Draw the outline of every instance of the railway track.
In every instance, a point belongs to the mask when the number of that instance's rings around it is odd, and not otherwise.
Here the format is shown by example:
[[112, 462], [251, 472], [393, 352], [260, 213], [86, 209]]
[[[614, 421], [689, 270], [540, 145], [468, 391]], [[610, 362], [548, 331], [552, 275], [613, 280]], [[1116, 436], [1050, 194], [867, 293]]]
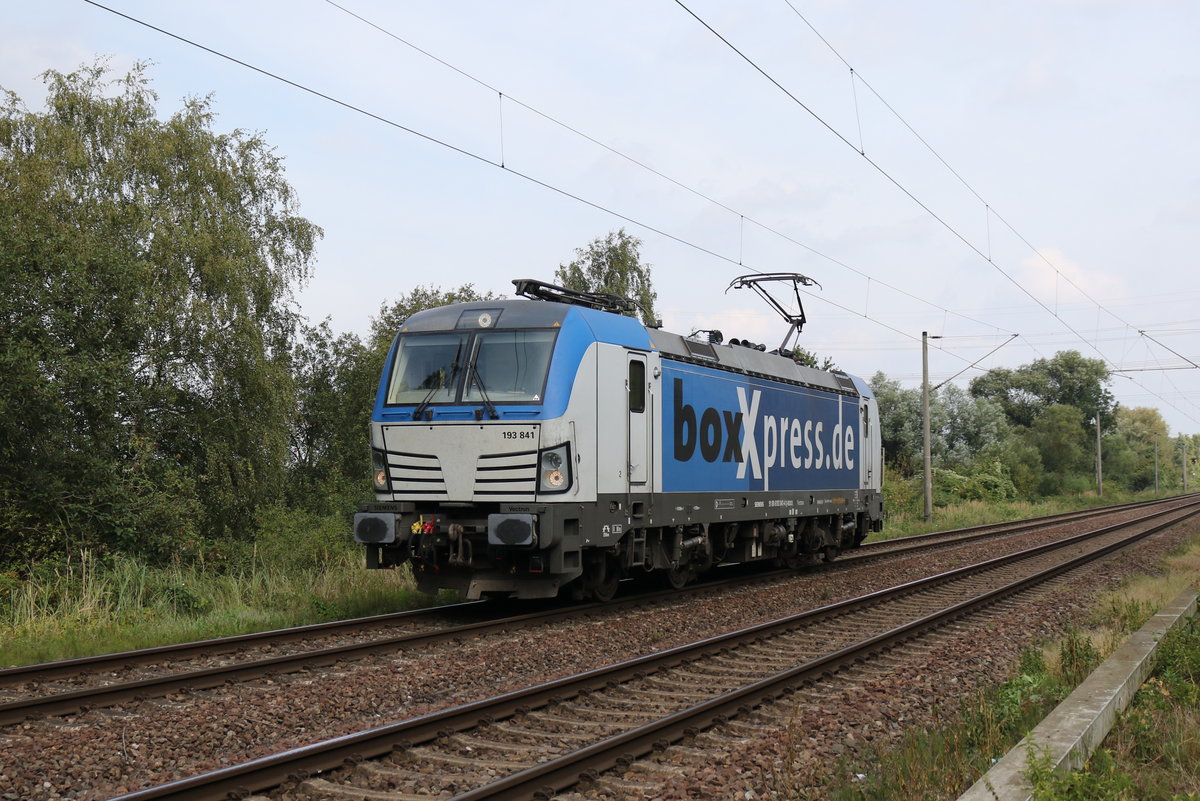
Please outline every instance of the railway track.
[[120, 801], [220, 799], [283, 785], [282, 797], [321, 799], [485, 799], [548, 798], [583, 781], [620, 792], [622, 782], [602, 772], [700, 734], [707, 727], [730, 719], [887, 650], [899, 648], [933, 630], [1023, 592], [1200, 513], [1200, 501], [1191, 498], [1181, 506], [877, 592], [529, 688], [309, 746], [188, 779], [120, 796]]
[[[546, 608], [496, 618], [494, 605], [477, 602], [176, 645], [0, 670], [0, 725], [10, 725], [33, 717], [67, 714], [180, 692], [190, 692], [362, 658], [369, 655], [431, 646], [446, 641], [511, 631], [589, 614], [616, 614], [623, 610], [661, 602], [675, 602], [719, 592], [745, 582], [768, 582], [794, 578], [795, 570], [781, 570], [719, 579], [684, 589], [637, 593], [608, 603]], [[865, 545], [845, 554], [833, 566], [849, 569], [862, 563], [1009, 536], [1064, 523], [1126, 513], [1164, 504], [1153, 501], [934, 533]], [[271, 651], [291, 644], [299, 644], [280, 654]]]
[[844, 552], [834, 564], [848, 564], [895, 553], [910, 554], [951, 544], [966, 544], [990, 538], [1018, 534], [1076, 521], [1084, 521], [1126, 512], [1159, 507], [1165, 504], [1184, 503], [1195, 494], [1163, 500], [1136, 501], [1128, 503], [1007, 522], [995, 523], [866, 543], [851, 551]]

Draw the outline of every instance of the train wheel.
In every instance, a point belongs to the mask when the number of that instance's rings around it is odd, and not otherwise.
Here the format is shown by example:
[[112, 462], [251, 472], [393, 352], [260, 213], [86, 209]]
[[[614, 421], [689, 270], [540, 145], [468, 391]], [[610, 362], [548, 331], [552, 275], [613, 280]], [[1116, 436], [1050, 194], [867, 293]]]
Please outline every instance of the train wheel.
[[823, 557], [825, 562], [831, 562], [835, 560], [840, 553], [840, 549], [835, 546], [828, 546], [824, 548]]
[[615, 596], [621, 579], [621, 572], [619, 563], [615, 553], [600, 553], [593, 559], [589, 561], [589, 574], [587, 578], [588, 593], [593, 600], [600, 602], [608, 602]]
[[687, 585], [693, 578], [693, 574], [689, 566], [683, 565], [669, 567], [664, 573], [664, 578], [668, 587], [672, 589], [680, 589]]

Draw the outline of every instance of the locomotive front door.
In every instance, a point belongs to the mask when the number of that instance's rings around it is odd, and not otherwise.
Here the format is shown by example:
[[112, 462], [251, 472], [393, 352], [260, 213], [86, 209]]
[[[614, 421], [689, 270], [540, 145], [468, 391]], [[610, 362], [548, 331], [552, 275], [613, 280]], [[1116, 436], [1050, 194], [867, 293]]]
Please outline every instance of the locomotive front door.
[[626, 391], [628, 404], [627, 447], [627, 476], [631, 490], [645, 491], [648, 487], [650, 471], [650, 408], [645, 354], [632, 354], [628, 355]]

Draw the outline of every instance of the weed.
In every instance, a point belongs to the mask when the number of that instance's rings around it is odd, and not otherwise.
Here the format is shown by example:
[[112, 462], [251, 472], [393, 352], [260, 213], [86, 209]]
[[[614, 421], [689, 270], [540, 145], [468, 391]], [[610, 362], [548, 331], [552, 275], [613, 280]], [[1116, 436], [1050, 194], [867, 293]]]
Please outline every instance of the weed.
[[1087, 635], [1074, 628], [1070, 628], [1060, 646], [1058, 670], [1064, 682], [1071, 687], [1078, 685], [1097, 667], [1101, 660], [1100, 655]]
[[1143, 796], [1131, 776], [1124, 772], [1108, 752], [1102, 749], [1098, 750], [1089, 761], [1085, 771], [1078, 773], [1059, 773], [1053, 769], [1049, 755], [1032, 746], [1028, 753], [1026, 775], [1033, 788], [1032, 801], [1141, 801]]
[[1123, 634], [1129, 634], [1140, 628], [1151, 616], [1157, 606], [1149, 601], [1136, 598], [1128, 598], [1118, 593], [1109, 596], [1102, 606], [1092, 616], [1094, 625], [1110, 627]]

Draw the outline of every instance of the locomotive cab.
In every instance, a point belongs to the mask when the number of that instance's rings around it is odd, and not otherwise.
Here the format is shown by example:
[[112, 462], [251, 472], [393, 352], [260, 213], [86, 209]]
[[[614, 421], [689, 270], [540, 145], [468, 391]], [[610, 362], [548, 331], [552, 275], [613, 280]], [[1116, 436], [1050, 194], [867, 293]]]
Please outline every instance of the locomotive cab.
[[[566, 305], [522, 299], [471, 303], [420, 312], [407, 320], [395, 340], [379, 387], [371, 425], [373, 480], [377, 500], [356, 514], [355, 539], [367, 546], [368, 566], [391, 567], [409, 560], [421, 590], [456, 589], [467, 599], [486, 596], [550, 597], [583, 574], [581, 509], [596, 502], [598, 433], [596, 422], [624, 391], [609, 399], [596, 380], [602, 345], [627, 354], [631, 340], [648, 352], [651, 345], [645, 329], [631, 318]], [[637, 465], [643, 474], [650, 468], [645, 457]], [[648, 442], [649, 428], [642, 428], [641, 439]]]

